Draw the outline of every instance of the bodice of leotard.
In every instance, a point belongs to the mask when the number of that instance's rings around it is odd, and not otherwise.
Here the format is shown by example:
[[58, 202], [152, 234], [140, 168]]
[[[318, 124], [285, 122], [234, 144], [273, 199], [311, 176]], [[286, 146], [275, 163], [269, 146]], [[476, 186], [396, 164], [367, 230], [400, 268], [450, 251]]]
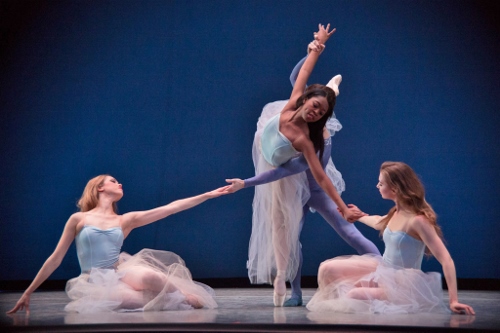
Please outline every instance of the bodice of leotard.
[[421, 269], [421, 264], [425, 249], [425, 245], [423, 242], [412, 237], [405, 232], [401, 231], [391, 231], [389, 227], [386, 227], [383, 234], [383, 238], [385, 245], [385, 250], [383, 255], [383, 259], [390, 264], [406, 268]]
[[271, 118], [265, 126], [261, 136], [261, 144], [262, 154], [265, 160], [270, 164], [274, 166], [278, 166], [286, 162], [299, 153], [293, 148], [291, 143], [279, 130], [279, 126], [280, 114], [278, 114]]
[[93, 268], [113, 268], [118, 261], [121, 248], [123, 243], [124, 237], [121, 227], [115, 227], [103, 230], [94, 226], [85, 225], [76, 237], [75, 240], [78, 258], [82, 273], [88, 272]]

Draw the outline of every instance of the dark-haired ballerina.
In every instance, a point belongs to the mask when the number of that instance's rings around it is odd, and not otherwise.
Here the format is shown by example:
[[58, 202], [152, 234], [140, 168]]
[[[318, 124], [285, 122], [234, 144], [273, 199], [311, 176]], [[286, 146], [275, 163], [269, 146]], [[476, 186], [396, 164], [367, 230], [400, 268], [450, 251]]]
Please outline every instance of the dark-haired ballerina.
[[[284, 164], [271, 170], [259, 174], [254, 177], [243, 180], [239, 179], [227, 179], [232, 185], [229, 191], [233, 192], [241, 189], [260, 185], [275, 181], [279, 179], [300, 173], [305, 172], [310, 193], [310, 197], [303, 208], [302, 218], [300, 221], [299, 236], [307, 214], [310, 209], [318, 212], [341, 237], [360, 254], [372, 253], [381, 255], [379, 251], [374, 244], [363, 236], [355, 226], [344, 219], [337, 210], [337, 206], [328, 196], [315, 180], [303, 155], [290, 160]], [[331, 137], [343, 127], [334, 115], [327, 121], [324, 142], [324, 151], [321, 163], [340, 196], [345, 187], [342, 177], [335, 167], [331, 159]], [[285, 302], [283, 306], [299, 306], [303, 305], [301, 286], [301, 272], [303, 259], [301, 243], [297, 245], [299, 264], [295, 277], [290, 281], [291, 287], [291, 297]], [[307, 57], [305, 57], [295, 66], [290, 76], [290, 81], [294, 87], [300, 69]], [[339, 93], [338, 85], [341, 81], [341, 76], [337, 75], [326, 85], [334, 90], [336, 97]], [[315, 43], [309, 43], [309, 52], [316, 49]], [[281, 101], [283, 106], [288, 101]]]
[[[312, 85], [305, 89], [307, 81], [326, 42], [335, 30], [319, 25], [317, 50], [310, 52], [299, 73], [289, 100], [284, 104], [277, 102], [266, 105], [258, 121], [253, 148], [253, 159], [257, 175], [285, 163], [299, 154], [303, 155], [315, 179], [340, 209], [347, 220], [355, 220], [365, 214], [355, 208], [349, 208], [342, 200], [324, 171], [320, 161], [323, 156], [324, 146], [324, 128], [327, 121], [332, 114], [336, 96], [332, 89], [322, 85]], [[286, 280], [294, 279], [300, 261], [297, 249], [302, 209], [310, 196], [309, 189], [305, 180], [306, 175], [301, 173], [256, 188], [253, 205], [253, 222], [249, 250], [248, 271], [251, 283], [269, 283], [274, 285], [274, 306], [283, 306], [286, 294]]]

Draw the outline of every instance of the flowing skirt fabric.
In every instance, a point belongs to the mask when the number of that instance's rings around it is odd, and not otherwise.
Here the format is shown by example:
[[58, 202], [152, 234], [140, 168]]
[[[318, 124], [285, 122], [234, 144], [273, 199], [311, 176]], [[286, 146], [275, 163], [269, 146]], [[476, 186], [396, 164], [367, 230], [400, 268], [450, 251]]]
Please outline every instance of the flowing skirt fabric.
[[[303, 207], [310, 197], [309, 185], [305, 171], [267, 184], [256, 186], [253, 204], [252, 231], [249, 247], [249, 258], [247, 264], [249, 278], [251, 283], [258, 284], [266, 283], [272, 284], [277, 273], [277, 265], [276, 260], [287, 260], [286, 271], [286, 280], [291, 280], [295, 277], [299, 264], [299, 234], [300, 223], [303, 213]], [[275, 168], [264, 159], [261, 152], [261, 134], [269, 119], [281, 112], [288, 101], [284, 100], [270, 103], [265, 106], [258, 120], [252, 150], [253, 161], [256, 175]], [[345, 184], [340, 173], [335, 167], [330, 159], [326, 168], [326, 172], [340, 193], [345, 190]], [[341, 129], [341, 124], [335, 119], [331, 119], [329, 129], [332, 134]], [[279, 229], [279, 234], [272, 229]]]
[[[150, 311], [173, 310], [187, 310], [193, 308], [187, 300], [185, 296], [194, 297], [199, 304], [206, 308], [217, 308], [213, 289], [201, 283], [193, 281], [190, 272], [181, 258], [173, 252], [144, 249], [132, 256], [124, 252], [121, 253], [119, 263], [116, 269], [106, 269], [94, 268], [88, 273], [83, 273], [79, 276], [68, 281], [66, 287], [66, 292], [71, 301], [64, 309], [69, 312], [90, 313], [109, 311]], [[161, 287], [156, 290], [135, 290], [123, 280], [129, 272], [147, 271], [162, 281]]]
[[[334, 281], [326, 284], [319, 275], [318, 279], [319, 288], [306, 306], [311, 311], [324, 311], [350, 313], [375, 313], [398, 314], [429, 312], [436, 313], [449, 313], [450, 311], [443, 301], [443, 293], [441, 283], [441, 274], [435, 272], [425, 273], [418, 269], [403, 268], [391, 265], [385, 262], [381, 256], [370, 254], [359, 256], [341, 256], [325, 261], [320, 265], [341, 264], [333, 267], [348, 267], [345, 273], [339, 272]], [[380, 293], [376, 294], [371, 292], [377, 288]], [[367, 269], [372, 271], [366, 274]]]

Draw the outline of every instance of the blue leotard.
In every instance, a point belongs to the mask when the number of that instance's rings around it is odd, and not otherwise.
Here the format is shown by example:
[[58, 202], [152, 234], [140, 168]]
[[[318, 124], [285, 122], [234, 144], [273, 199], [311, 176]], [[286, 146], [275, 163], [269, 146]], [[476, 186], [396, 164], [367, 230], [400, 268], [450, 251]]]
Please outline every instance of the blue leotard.
[[93, 268], [114, 268], [117, 264], [124, 238], [124, 237], [121, 227], [115, 227], [104, 230], [94, 226], [86, 225], [83, 228], [75, 238], [77, 254], [82, 273], [88, 273]]
[[262, 154], [265, 160], [270, 164], [274, 166], [278, 166], [288, 161], [299, 153], [295, 150], [288, 138], [285, 137], [279, 130], [280, 113], [270, 119], [264, 128], [261, 138], [262, 147]]
[[[429, 272], [425, 273], [421, 270], [421, 266], [426, 244], [403, 231], [393, 231], [387, 226], [382, 234], [386, 249], [383, 256], [368, 254], [357, 256], [341, 256], [328, 260], [320, 265], [329, 265], [329, 269], [322, 272], [318, 280], [320, 286], [306, 307], [311, 311], [316, 311], [399, 314], [425, 312], [434, 313], [451, 313], [443, 300], [442, 281], [441, 274], [437, 272]], [[338, 274], [329, 281], [325, 278], [325, 274]], [[345, 266], [350, 266], [353, 270], [341, 271]], [[341, 262], [341, 266], [336, 265]]]
[[425, 249], [425, 245], [423, 242], [412, 237], [403, 231], [391, 231], [389, 227], [386, 227], [383, 234], [383, 238], [385, 245], [385, 250], [383, 256], [383, 260], [389, 264], [401, 267], [408, 268], [421, 269], [421, 265]]

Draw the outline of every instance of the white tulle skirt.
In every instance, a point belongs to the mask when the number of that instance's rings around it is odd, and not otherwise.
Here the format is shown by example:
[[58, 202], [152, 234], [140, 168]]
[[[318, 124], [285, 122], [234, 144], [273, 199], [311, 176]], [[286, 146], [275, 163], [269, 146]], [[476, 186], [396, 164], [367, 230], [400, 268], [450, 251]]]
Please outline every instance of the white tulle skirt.
[[[334, 267], [339, 267], [342, 271], [335, 274], [335, 279], [329, 283], [325, 283], [324, 277], [319, 274], [318, 279], [319, 288], [306, 306], [311, 311], [324, 311], [350, 313], [371, 313], [400, 314], [429, 312], [436, 313], [449, 313], [450, 311], [443, 301], [443, 293], [441, 285], [441, 274], [435, 272], [425, 273], [418, 269], [408, 269], [390, 265], [383, 260], [381, 256], [370, 254], [359, 256], [341, 256], [323, 262], [320, 267], [320, 273], [323, 265], [329, 265], [333, 272]], [[367, 273], [367, 269], [372, 271]]]
[[[88, 273], [84, 273], [79, 276], [68, 281], [66, 287], [66, 293], [72, 301], [66, 305], [65, 310], [70, 312], [89, 313], [108, 311], [143, 311], [184, 310], [193, 309], [193, 304], [197, 307], [216, 308], [217, 304], [214, 299], [214, 293], [213, 289], [201, 283], [193, 281], [190, 272], [181, 258], [173, 252], [145, 249], [132, 256], [124, 252], [121, 253], [119, 263], [116, 269], [104, 269], [94, 268]], [[133, 287], [134, 283], [124, 283], [133, 276], [142, 282], [144, 278], [152, 278], [157, 282], [161, 282], [157, 287], [151, 290]]]
[[[247, 264], [249, 278], [251, 283], [258, 284], [266, 283], [272, 284], [277, 273], [278, 267], [277, 260], [286, 261], [286, 279], [291, 280], [295, 277], [299, 264], [299, 231], [300, 223], [303, 213], [303, 207], [310, 197], [309, 185], [306, 174], [302, 172], [267, 184], [256, 186], [253, 204], [252, 231], [249, 247], [249, 258]], [[281, 112], [288, 101], [284, 100], [270, 103], [265, 106], [258, 120], [253, 145], [252, 152], [256, 175], [275, 168], [264, 159], [261, 151], [261, 138], [262, 132], [269, 119]], [[338, 173], [330, 158], [326, 171], [340, 194], [345, 188], [345, 184], [339, 171]], [[329, 122], [328, 128], [332, 134], [341, 129], [341, 124], [335, 119]]]

